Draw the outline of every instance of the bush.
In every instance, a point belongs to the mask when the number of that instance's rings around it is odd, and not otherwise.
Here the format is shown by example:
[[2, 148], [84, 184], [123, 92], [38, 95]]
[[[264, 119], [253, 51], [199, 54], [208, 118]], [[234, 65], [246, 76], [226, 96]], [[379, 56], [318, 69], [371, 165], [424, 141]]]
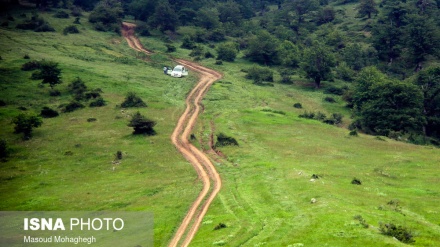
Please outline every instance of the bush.
[[219, 230], [227, 227], [226, 224], [222, 223], [220, 223], [214, 227], [214, 230]]
[[64, 28], [63, 33], [65, 35], [70, 34], [79, 33], [79, 32], [78, 28], [74, 25], [69, 25], [71, 26], [66, 26], [68, 27]]
[[94, 122], [98, 120], [95, 118], [89, 118], [88, 117], [87, 122]]
[[40, 116], [44, 118], [51, 118], [59, 116], [59, 113], [55, 110], [52, 109], [48, 107], [43, 107], [43, 109], [41, 111]]
[[73, 93], [75, 95], [75, 99], [78, 100], [83, 99], [84, 97], [85, 92], [87, 91], [87, 87], [81, 78], [77, 77], [75, 80], [70, 83], [67, 87], [69, 92]]
[[361, 180], [357, 179], [358, 178], [353, 178], [352, 182], [351, 183], [351, 184], [360, 185], [362, 184]]
[[73, 101], [69, 103], [64, 107], [63, 112], [72, 112], [79, 109], [84, 108], [84, 105], [77, 101]]
[[175, 46], [170, 44], [166, 44], [167, 50], [168, 53], [175, 52], [176, 51], [176, 47]]
[[223, 62], [220, 60], [216, 60], [215, 64], [218, 65], [223, 65]]
[[215, 57], [211, 52], [207, 51], [206, 53], [205, 51], [204, 57], [207, 58], [214, 58]]
[[195, 43], [191, 38], [191, 37], [186, 35], [186, 36], [183, 37], [181, 48], [188, 49], [193, 49], [195, 47]]
[[391, 236], [404, 243], [409, 244], [416, 242], [413, 238], [413, 235], [410, 230], [405, 227], [401, 226], [397, 226], [392, 223], [385, 224], [381, 223], [379, 227], [380, 231], [383, 235]]
[[0, 99], [0, 108], [2, 106], [6, 106], [7, 104], [5, 101]]
[[326, 97], [325, 96], [324, 101], [331, 103], [335, 103], [337, 101], [332, 97]]
[[215, 145], [215, 147], [230, 146], [238, 146], [238, 142], [235, 139], [235, 138], [224, 135], [226, 134], [221, 133], [217, 135], [217, 141]]
[[203, 46], [197, 45], [192, 49], [192, 50], [190, 54], [189, 55], [189, 56], [194, 57], [198, 57], [202, 56], [204, 51]]
[[299, 109], [303, 108], [302, 107], [302, 104], [300, 103], [296, 103], [292, 106]]
[[21, 66], [21, 70], [26, 71], [30, 71], [40, 69], [41, 65], [42, 64], [38, 61], [31, 61], [27, 62]]
[[47, 23], [44, 23], [44, 24], [34, 29], [34, 32], [55, 32], [55, 29]]
[[237, 55], [238, 51], [236, 43], [228, 42], [226, 43], [220, 44], [217, 48], [217, 52], [218, 54], [217, 59], [220, 60], [231, 62], [233, 62], [235, 59]]
[[116, 160], [121, 160], [123, 156], [122, 151], [117, 151], [116, 154]]
[[369, 226], [367, 222], [365, 220], [361, 215], [357, 215], [353, 217], [355, 218], [354, 219], [359, 221], [359, 222], [364, 228], [368, 228]]
[[349, 132], [349, 135], [352, 136], [358, 136], [358, 134], [357, 130], [353, 130]]
[[32, 136], [32, 132], [33, 128], [36, 128], [41, 126], [43, 122], [42, 121], [40, 117], [33, 115], [27, 115], [23, 113], [21, 113], [13, 119], [12, 123], [16, 124], [15, 125], [14, 129], [14, 133], [23, 133], [23, 139], [25, 140], [29, 140]]
[[30, 59], [30, 56], [27, 54], [26, 53], [23, 57], [23, 59]]
[[156, 124], [156, 122], [147, 118], [140, 114], [140, 112], [136, 112], [132, 117], [128, 125], [129, 127], [133, 127], [134, 130], [133, 134], [138, 134], [155, 135], [156, 133], [154, 129], [153, 128]]
[[57, 18], [61, 18], [65, 19], [69, 18], [69, 14], [66, 12], [62, 10], [60, 10], [56, 12], [53, 16], [53, 17]]
[[273, 82], [273, 72], [271, 69], [264, 67], [259, 66], [255, 66], [248, 69], [246, 77], [247, 79], [251, 79], [253, 80], [255, 84], [260, 84], [264, 82]]
[[339, 95], [343, 95], [344, 94], [344, 90], [341, 88], [336, 87], [332, 86], [329, 87], [324, 90], [324, 93], [329, 94]]
[[139, 97], [133, 92], [129, 92], [126, 97], [124, 101], [121, 105], [121, 107], [127, 108], [130, 107], [147, 107], [147, 104]]
[[93, 101], [88, 105], [91, 107], [101, 107], [106, 105], [106, 103], [104, 99], [100, 97], [94, 101]]

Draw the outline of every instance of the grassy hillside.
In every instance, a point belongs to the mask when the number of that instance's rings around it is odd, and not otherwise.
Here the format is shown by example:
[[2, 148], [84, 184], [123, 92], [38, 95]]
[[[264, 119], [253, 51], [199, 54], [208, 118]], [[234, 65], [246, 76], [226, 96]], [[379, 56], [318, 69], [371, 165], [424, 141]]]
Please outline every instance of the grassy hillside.
[[[201, 187], [194, 170], [173, 147], [169, 138], [183, 107], [185, 95], [196, 81], [195, 75], [182, 79], [173, 79], [162, 74], [161, 67], [172, 64], [163, 54], [157, 54], [144, 61], [145, 57], [132, 51], [121, 37], [115, 34], [94, 32], [83, 17], [79, 34], [62, 35], [62, 29], [73, 22], [73, 18], [64, 20], [52, 18], [50, 12], [41, 15], [55, 27], [57, 33], [39, 33], [15, 30], [12, 25], [21, 21], [19, 12], [14, 12], [15, 22], [0, 30], [1, 99], [8, 104], [0, 109], [0, 137], [8, 142], [13, 152], [7, 162], [0, 163], [1, 195], [0, 210], [151, 210], [155, 217], [155, 246], [165, 246]], [[225, 157], [213, 157], [223, 180], [223, 188], [213, 204], [191, 246], [404, 246], [404, 244], [379, 232], [379, 222], [401, 225], [413, 231], [416, 246], [438, 246], [440, 242], [440, 222], [438, 207], [440, 181], [437, 174], [440, 157], [438, 149], [364, 135], [350, 136], [346, 127], [350, 114], [339, 96], [334, 96], [336, 103], [325, 102], [324, 88], [316, 91], [313, 84], [297, 76], [293, 85], [276, 84], [272, 87], [257, 86], [245, 79], [243, 70], [253, 65], [243, 59], [217, 66], [214, 59], [204, 59], [201, 63], [222, 72], [225, 78], [212, 86], [204, 101], [205, 110], [194, 132], [196, 145], [205, 149], [211, 133], [224, 133], [237, 139], [239, 146], [218, 148]], [[43, 125], [35, 130], [33, 140], [22, 141], [21, 136], [13, 134], [11, 119], [26, 108], [26, 112], [39, 112], [42, 106], [56, 107], [70, 101], [72, 96], [67, 92], [67, 84], [79, 75], [90, 88], [101, 88], [108, 106], [100, 108], [86, 108], [51, 119], [44, 119]], [[58, 97], [50, 97], [48, 86], [40, 87], [39, 82], [29, 79], [32, 73], [20, 71], [21, 65], [30, 60], [22, 59], [25, 54], [36, 60], [45, 59], [60, 63], [64, 83], [56, 87], [62, 94]], [[137, 110], [157, 121], [156, 136], [148, 137], [132, 136], [127, 116]], [[336, 112], [344, 114], [342, 127], [297, 117], [306, 110], [323, 112], [328, 115]], [[148, 103], [149, 107], [122, 112], [118, 106], [128, 91], [134, 91]], [[141, 39], [147, 48], [163, 52], [166, 48], [157, 37]], [[124, 153], [120, 165], [111, 164], [118, 149]], [[188, 57], [189, 50], [178, 49], [174, 56]], [[361, 179], [362, 185], [351, 185], [353, 178]], [[360, 215], [370, 227], [365, 229], [359, 219]], [[293, 108], [294, 103], [302, 103], [303, 109]], [[226, 228], [213, 230], [221, 222]], [[97, 122], [87, 122], [87, 118], [96, 118]], [[311, 181], [312, 174], [317, 174], [319, 178]], [[337, 81], [336, 86], [347, 85]]]
[[[86, 20], [79, 26], [80, 34], [63, 35], [62, 31], [65, 26], [71, 25], [74, 19], [56, 19], [51, 17], [52, 13], [41, 14], [57, 31], [53, 33], [37, 33], [30, 31], [21, 31], [11, 28], [24, 19], [19, 17], [21, 12], [14, 12], [15, 22], [10, 24], [10, 28], [0, 28], [0, 62], [1, 98], [7, 105], [0, 108], [0, 138], [6, 140], [12, 150], [7, 162], [0, 163], [0, 210], [144, 210], [154, 212], [155, 222], [155, 245], [160, 246], [168, 241], [201, 186], [197, 181], [195, 171], [171, 144], [170, 136], [177, 120], [183, 110], [185, 96], [196, 80], [194, 76], [179, 80], [164, 76], [162, 72], [163, 65], [173, 63], [156, 55], [147, 62], [136, 59], [137, 54], [130, 49], [123, 38], [115, 34], [92, 31]], [[44, 119], [43, 126], [35, 129], [32, 140], [22, 142], [21, 135], [13, 134], [12, 118], [22, 112], [38, 114], [44, 105], [58, 110], [59, 105], [68, 103], [73, 96], [67, 92], [67, 85], [79, 76], [89, 88], [101, 88], [108, 105], [100, 108], [86, 108], [70, 113], [62, 113], [58, 118]], [[39, 86], [40, 82], [29, 79], [32, 73], [19, 70], [23, 63], [30, 61], [22, 58], [27, 54], [33, 60], [48, 60], [57, 62], [62, 70], [62, 84], [54, 87], [62, 92], [60, 97], [50, 97], [48, 85]], [[131, 135], [133, 129], [127, 126], [130, 114], [138, 110], [146, 116], [157, 121], [156, 136], [148, 137]], [[148, 104], [147, 108], [121, 110], [117, 105], [121, 104], [128, 91], [134, 91]], [[123, 158], [119, 165], [112, 164], [117, 151], [123, 151]], [[96, 122], [87, 122], [88, 118], [97, 118]], [[154, 58], [164, 63], [152, 62]], [[31, 12], [25, 11], [29, 18]]]

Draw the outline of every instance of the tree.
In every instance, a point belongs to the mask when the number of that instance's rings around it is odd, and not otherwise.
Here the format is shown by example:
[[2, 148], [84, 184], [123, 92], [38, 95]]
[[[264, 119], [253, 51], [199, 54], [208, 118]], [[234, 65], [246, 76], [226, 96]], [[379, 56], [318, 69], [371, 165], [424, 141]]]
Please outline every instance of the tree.
[[147, 21], [155, 12], [155, 8], [157, 5], [158, 0], [133, 0], [128, 6], [128, 13], [134, 16], [136, 20], [138, 20]]
[[6, 141], [2, 139], [0, 139], [0, 161], [4, 161], [9, 155], [9, 150], [8, 145]]
[[280, 59], [282, 65], [295, 68], [298, 67], [300, 59], [300, 52], [298, 47], [293, 43], [290, 41], [286, 40], [282, 42], [278, 48], [278, 52]]
[[52, 89], [56, 85], [62, 83], [61, 78], [61, 70], [62, 69], [58, 68], [58, 63], [47, 61], [43, 61], [41, 62], [40, 63], [39, 74], [39, 78], [42, 79], [42, 83], [45, 84], [49, 84]]
[[126, 107], [124, 108], [131, 107], [147, 107], [147, 105], [140, 97], [135, 94], [137, 93], [132, 92], [128, 92], [126, 97], [124, 101], [121, 105], [121, 107]]
[[217, 9], [213, 8], [204, 7], [199, 10], [195, 19], [196, 24], [209, 30], [214, 29], [220, 25], [219, 16]]
[[440, 67], [432, 67], [425, 70], [420, 71], [415, 80], [415, 84], [419, 87], [423, 94], [423, 111], [426, 117], [427, 122], [424, 127], [424, 131], [427, 136], [435, 137], [440, 139]]
[[250, 39], [249, 43], [248, 48], [245, 55], [248, 58], [252, 61], [267, 65], [276, 64], [279, 62], [278, 52], [277, 47], [278, 49], [278, 40], [265, 30], [261, 30], [254, 37]]
[[301, 25], [304, 21], [305, 16], [310, 12], [318, 9], [320, 3], [316, 0], [293, 0], [290, 4], [290, 8], [295, 12], [297, 19], [298, 25]]
[[300, 66], [305, 73], [307, 78], [314, 80], [316, 88], [320, 88], [321, 81], [331, 79], [332, 74], [331, 73], [332, 69], [335, 65], [335, 59], [333, 55], [328, 48], [321, 44], [316, 43], [310, 47], [304, 50], [303, 61]]
[[217, 51], [218, 55], [217, 58], [218, 60], [222, 60], [232, 62], [234, 61], [236, 57], [238, 52], [236, 43], [228, 42], [226, 43], [221, 44], [217, 47]]
[[155, 135], [156, 133], [154, 129], [153, 128], [156, 124], [156, 122], [145, 117], [146, 116], [141, 115], [139, 111], [132, 116], [132, 118], [127, 126], [132, 127], [133, 127], [134, 131], [133, 134], [138, 134]]
[[15, 125], [14, 129], [14, 133], [23, 133], [23, 139], [25, 140], [29, 140], [32, 136], [32, 132], [33, 128], [36, 128], [41, 126], [43, 122], [41, 118], [37, 116], [33, 115], [27, 115], [22, 113], [17, 116], [12, 121]]
[[365, 131], [370, 133], [388, 136], [392, 131], [406, 133], [421, 133], [425, 120], [423, 113], [423, 96], [420, 89], [411, 83], [394, 80], [389, 79], [374, 67], [367, 67], [360, 72], [354, 92], [353, 96], [355, 113], [358, 125]]
[[124, 13], [121, 2], [117, 0], [101, 0], [95, 7], [93, 11], [89, 14], [89, 22], [93, 23], [96, 30], [101, 31], [117, 31], [120, 29], [120, 25], [122, 21], [122, 18]]
[[440, 33], [438, 32], [438, 28], [433, 19], [424, 16], [414, 15], [408, 15], [409, 23], [406, 27], [406, 46], [410, 53], [413, 63], [416, 64], [416, 71], [420, 71], [422, 68], [422, 64], [426, 59], [426, 55], [438, 55], [440, 47]]
[[358, 7], [358, 13], [360, 17], [364, 17], [366, 14], [369, 20], [370, 19], [372, 14], [378, 13], [378, 11], [376, 7], [376, 4], [374, 0], [361, 0]]
[[170, 6], [169, 2], [167, 1], [162, 1], [156, 6], [154, 14], [150, 17], [149, 22], [150, 26], [154, 28], [158, 28], [159, 30], [163, 32], [168, 30], [173, 31], [175, 31], [178, 23], [178, 17], [175, 11]]
[[229, 1], [223, 3], [219, 3], [217, 7], [219, 14], [219, 20], [223, 23], [230, 22], [236, 24], [234, 25], [238, 25], [241, 23], [242, 17], [240, 10], [240, 5], [235, 2], [231, 0], [227, 0]]

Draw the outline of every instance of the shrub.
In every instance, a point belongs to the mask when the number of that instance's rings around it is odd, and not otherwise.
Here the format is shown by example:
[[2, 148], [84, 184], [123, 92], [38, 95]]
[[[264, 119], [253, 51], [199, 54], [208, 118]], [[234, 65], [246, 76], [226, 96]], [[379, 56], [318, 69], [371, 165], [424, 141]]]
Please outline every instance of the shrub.
[[195, 43], [191, 38], [191, 37], [187, 35], [183, 37], [181, 48], [188, 49], [193, 49], [195, 47]]
[[123, 155], [122, 152], [123, 151], [117, 151], [116, 154], [115, 158], [116, 156], [116, 160], [121, 160]]
[[0, 99], [0, 106], [6, 106], [7, 105], [5, 101]]
[[94, 122], [98, 120], [95, 118], [89, 118], [88, 117], [87, 122]]
[[70, 83], [67, 87], [69, 92], [73, 93], [75, 95], [75, 99], [79, 100], [83, 98], [84, 97], [84, 93], [87, 91], [87, 87], [81, 78], [77, 77], [75, 80]]
[[167, 50], [168, 53], [175, 52], [176, 51], [176, 47], [175, 46], [170, 44], [166, 44]]
[[358, 136], [358, 134], [357, 130], [353, 130], [349, 132], [349, 135], [352, 136]]
[[75, 4], [73, 7], [72, 5], [71, 11], [71, 15], [75, 17], [77, 17], [78, 21], [79, 19], [78, 17], [82, 16], [82, 10], [81, 8], [76, 6]]
[[362, 184], [361, 180], [356, 178], [352, 178], [354, 179], [351, 181], [351, 184], [360, 185]]
[[189, 55], [189, 56], [194, 57], [198, 57], [202, 56], [204, 51], [203, 46], [197, 45], [192, 49], [192, 50], [190, 54]]
[[133, 134], [138, 134], [155, 135], [156, 133], [154, 129], [153, 128], [156, 124], [156, 122], [147, 118], [144, 116], [139, 113], [141, 112], [136, 112], [132, 117], [128, 125], [129, 127], [133, 127], [134, 131]]
[[88, 105], [91, 107], [98, 107], [105, 106], [106, 104], [105, 100], [102, 98], [100, 97], [94, 101], [93, 101]]
[[102, 96], [101, 95], [100, 93], [103, 91], [99, 88], [97, 89], [95, 89], [85, 93], [84, 97], [88, 100], [89, 99], [96, 99]]
[[220, 60], [216, 60], [215, 64], [218, 65], [223, 65], [223, 62]]
[[57, 18], [61, 18], [65, 19], [69, 18], [69, 14], [66, 12], [62, 10], [60, 10], [56, 12], [53, 16], [53, 17]]
[[34, 32], [55, 32], [55, 29], [47, 23], [44, 23], [44, 24], [34, 29]]
[[23, 57], [23, 59], [30, 59], [30, 56], [27, 54], [26, 53]]
[[80, 21], [80, 17], [76, 17], [74, 22], [72, 23], [77, 24], [81, 24]]
[[335, 103], [337, 101], [332, 97], [326, 97], [325, 96], [324, 101], [331, 103]]
[[214, 58], [214, 56], [211, 52], [207, 51], [206, 53], [205, 51], [204, 57], [207, 58]]
[[4, 27], [8, 27], [9, 26], [9, 22], [5, 21], [1, 23], [1, 26]]
[[380, 231], [383, 235], [391, 236], [404, 243], [410, 244], [415, 242], [414, 238], [413, 240], [413, 235], [410, 230], [405, 227], [401, 226], [397, 226], [392, 223], [385, 224], [381, 223], [379, 227]]
[[84, 105], [77, 101], [73, 101], [71, 102], [66, 105], [65, 106], [63, 110], [63, 112], [72, 112], [79, 109], [84, 108]]
[[273, 72], [271, 69], [264, 67], [259, 66], [255, 66], [248, 69], [246, 77], [247, 79], [251, 79], [253, 80], [255, 84], [260, 84], [264, 82], [273, 82]]
[[27, 62], [21, 66], [21, 70], [26, 71], [30, 71], [40, 69], [40, 67], [41, 63], [38, 61], [31, 61]]
[[127, 108], [130, 107], [147, 107], [147, 104], [139, 97], [133, 92], [129, 92], [126, 97], [124, 101], [121, 105], [121, 107]]
[[40, 116], [44, 118], [51, 118], [59, 116], [59, 113], [57, 111], [45, 106], [41, 111]]
[[68, 27], [64, 28], [63, 33], [65, 35], [70, 34], [79, 33], [79, 32], [78, 28], [74, 25], [69, 25], [71, 26], [66, 26]]
[[42, 121], [40, 117], [33, 115], [27, 115], [23, 113], [22, 113], [17, 116], [12, 121], [15, 125], [14, 129], [14, 133], [23, 133], [23, 139], [26, 140], [30, 139], [32, 136], [32, 132], [33, 128], [36, 128], [41, 126], [43, 122]]
[[296, 103], [292, 106], [299, 109], [303, 108], [302, 107], [302, 104], [300, 103]]
[[365, 220], [361, 215], [357, 215], [353, 217], [355, 218], [354, 219], [359, 221], [359, 222], [364, 228], [368, 228], [369, 226], [367, 222]]
[[214, 230], [219, 230], [227, 227], [226, 224], [222, 223], [220, 223], [214, 227]]
[[215, 145], [215, 147], [230, 146], [238, 146], [238, 142], [232, 137], [230, 137], [222, 133], [221, 133], [217, 135], [217, 141]]
[[217, 52], [218, 54], [217, 59], [225, 61], [232, 62], [234, 61], [237, 55], [238, 51], [236, 43], [228, 42], [226, 43], [220, 44], [217, 48]]
[[326, 88], [324, 92], [325, 93], [327, 94], [342, 95], [344, 94], [344, 89], [332, 86], [331, 86], [327, 88]]

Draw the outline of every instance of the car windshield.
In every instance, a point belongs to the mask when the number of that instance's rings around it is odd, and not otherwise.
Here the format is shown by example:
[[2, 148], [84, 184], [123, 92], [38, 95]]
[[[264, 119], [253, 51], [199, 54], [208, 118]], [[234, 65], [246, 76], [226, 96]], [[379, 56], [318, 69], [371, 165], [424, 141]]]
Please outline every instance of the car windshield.
[[176, 72], [182, 72], [182, 68], [180, 67], [176, 67], [176, 69], [175, 67], [173, 71]]

